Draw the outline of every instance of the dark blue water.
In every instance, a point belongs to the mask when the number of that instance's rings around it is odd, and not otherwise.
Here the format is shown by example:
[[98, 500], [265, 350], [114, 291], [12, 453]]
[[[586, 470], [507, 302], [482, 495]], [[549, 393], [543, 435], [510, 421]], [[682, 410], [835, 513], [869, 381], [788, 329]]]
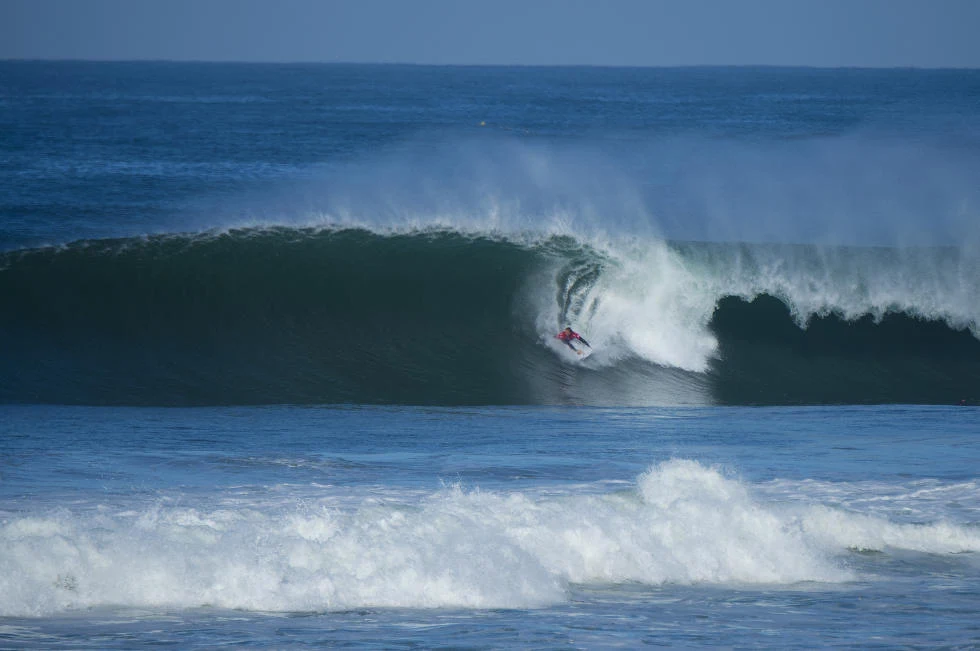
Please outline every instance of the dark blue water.
[[[607, 201], [620, 209], [638, 193], [643, 215], [606, 214], [590, 216], [608, 226], [654, 219], [671, 235], [710, 235], [729, 211], [746, 223], [726, 223], [726, 231], [781, 230], [797, 235], [856, 225], [886, 240], [915, 216], [954, 244], [964, 235], [953, 227], [973, 225], [969, 213], [958, 215], [963, 200], [976, 202], [976, 107], [980, 99], [980, 75], [977, 71], [839, 70], [760, 68], [631, 69], [583, 68], [472, 68], [397, 66], [40, 62], [4, 62], [0, 68], [3, 248], [83, 238], [194, 230], [257, 218], [277, 223], [316, 223], [317, 211], [345, 207], [360, 221], [395, 227], [409, 215], [426, 224], [440, 217], [460, 224], [487, 214], [440, 214], [437, 208], [458, 207], [486, 213], [485, 199], [503, 203], [520, 198], [524, 215], [536, 218], [561, 206], [573, 214]], [[907, 201], [930, 215], [910, 215], [894, 210]], [[762, 213], [784, 207], [796, 213], [773, 215], [757, 230]], [[388, 214], [372, 214], [369, 199], [382, 199]]]
[[[840, 646], [974, 646], [980, 643], [980, 503], [977, 404], [980, 399], [980, 185], [980, 77], [976, 71], [758, 69], [449, 68], [401, 66], [4, 62], [0, 64], [0, 647], [91, 648], [350, 645], [383, 647]], [[583, 361], [552, 337], [566, 323], [583, 333], [595, 350]]]

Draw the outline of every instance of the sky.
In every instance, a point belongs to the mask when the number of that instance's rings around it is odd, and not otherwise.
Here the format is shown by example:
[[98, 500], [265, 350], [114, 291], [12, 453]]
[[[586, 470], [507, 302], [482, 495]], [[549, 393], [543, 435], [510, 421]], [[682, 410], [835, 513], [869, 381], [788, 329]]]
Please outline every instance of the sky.
[[0, 59], [186, 60], [296, 62], [381, 62], [431, 64], [671, 66], [700, 65], [773, 65], [835, 67], [980, 67], [980, 0], [0, 0]]

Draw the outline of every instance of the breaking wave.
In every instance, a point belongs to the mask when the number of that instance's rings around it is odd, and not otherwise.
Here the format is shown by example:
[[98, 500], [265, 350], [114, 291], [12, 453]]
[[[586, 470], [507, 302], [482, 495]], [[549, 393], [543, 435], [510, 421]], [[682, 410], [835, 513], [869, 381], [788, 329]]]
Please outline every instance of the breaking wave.
[[[975, 258], [954, 247], [892, 248], [678, 242], [654, 238], [592, 239], [566, 234], [507, 234], [439, 228], [396, 231], [346, 227], [322, 228], [260, 227], [204, 233], [86, 241], [0, 253], [0, 401], [22, 403], [177, 405], [308, 403], [656, 405], [660, 404], [973, 403], [980, 400], [980, 266]], [[595, 347], [593, 356], [581, 361], [553, 338], [555, 331], [569, 323]]]
[[530, 608], [566, 601], [573, 587], [614, 583], [738, 585], [791, 585], [803, 582], [839, 583], [855, 580], [866, 571], [860, 555], [869, 552], [951, 554], [980, 551], [980, 535], [975, 527], [949, 522], [910, 524], [824, 505], [792, 504], [764, 499], [753, 486], [693, 460], [670, 460], [646, 470], [633, 486], [612, 493], [543, 495], [448, 488], [413, 498], [368, 499], [342, 508], [330, 498], [243, 505], [241, 495], [202, 505], [165, 500], [150, 505], [13, 515], [0, 524], [0, 548], [6, 563], [0, 578], [0, 616], [40, 616], [54, 612], [111, 605], [135, 607], [214, 607], [252, 610], [304, 612], [373, 607]]

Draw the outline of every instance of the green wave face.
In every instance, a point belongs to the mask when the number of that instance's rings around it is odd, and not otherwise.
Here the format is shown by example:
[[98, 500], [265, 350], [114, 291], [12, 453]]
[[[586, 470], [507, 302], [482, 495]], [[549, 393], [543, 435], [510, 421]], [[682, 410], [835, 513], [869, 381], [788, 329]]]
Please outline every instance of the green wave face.
[[[569, 236], [501, 237], [442, 230], [403, 232], [270, 228], [207, 234], [77, 242], [63, 247], [14, 251], [0, 255], [0, 401], [86, 404], [183, 405], [309, 403], [406, 404], [752, 404], [976, 401], [980, 394], [980, 348], [971, 314], [956, 307], [964, 297], [906, 283], [905, 303], [886, 292], [879, 279], [911, 274], [921, 279], [921, 269], [953, 264], [943, 278], [964, 266], [942, 251], [895, 259], [889, 251], [836, 251], [829, 255], [809, 249], [647, 242], [608, 246], [589, 245]], [[596, 351], [583, 362], [552, 337], [566, 323], [583, 332]], [[848, 260], [844, 276], [811, 282], [817, 270], [839, 269]]]

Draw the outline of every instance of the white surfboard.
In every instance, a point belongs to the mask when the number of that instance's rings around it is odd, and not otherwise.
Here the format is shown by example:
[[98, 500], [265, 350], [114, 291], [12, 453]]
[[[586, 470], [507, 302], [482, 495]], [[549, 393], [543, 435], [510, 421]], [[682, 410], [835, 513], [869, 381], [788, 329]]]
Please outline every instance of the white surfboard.
[[[576, 359], [580, 360], [584, 360], [592, 355], [593, 351], [590, 347], [584, 346], [582, 348], [578, 349], [577, 353], [573, 354]], [[572, 354], [570, 350], [568, 352]]]

